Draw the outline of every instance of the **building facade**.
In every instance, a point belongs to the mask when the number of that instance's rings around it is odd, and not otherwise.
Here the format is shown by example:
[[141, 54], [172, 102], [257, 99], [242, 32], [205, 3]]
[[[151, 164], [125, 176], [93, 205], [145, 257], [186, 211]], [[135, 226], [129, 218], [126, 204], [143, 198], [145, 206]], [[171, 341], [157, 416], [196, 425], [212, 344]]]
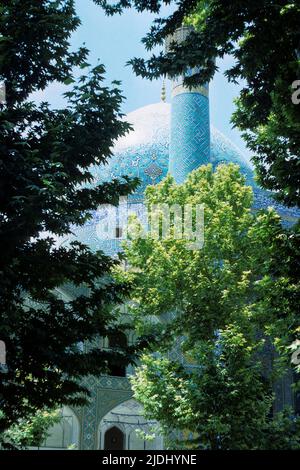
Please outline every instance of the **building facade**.
[[[157, 183], [170, 172], [178, 183], [183, 182], [189, 173], [203, 164], [211, 163], [215, 167], [221, 163], [233, 162], [239, 164], [248, 184], [252, 185], [255, 196], [255, 208], [274, 206], [289, 225], [299, 217], [299, 211], [286, 208], [274, 203], [270, 196], [255, 184], [251, 165], [238, 148], [221, 133], [210, 125], [209, 114], [209, 85], [188, 89], [183, 86], [183, 80], [179, 79], [172, 86], [171, 104], [164, 101], [143, 107], [128, 114], [125, 119], [133, 125], [133, 130], [117, 142], [109, 165], [92, 168], [95, 184], [125, 175], [140, 178], [141, 184], [137, 191], [125, 201], [128, 210], [141, 215], [143, 211], [144, 192], [147, 185]], [[99, 449], [164, 449], [163, 438], [154, 432], [151, 441], [143, 437], [152, 433], [158, 423], [148, 422], [143, 418], [143, 409], [133, 398], [128, 376], [134, 372], [131, 367], [124, 371], [118, 369], [113, 376], [89, 377], [83, 382], [91, 390], [91, 400], [88, 406], [78, 409], [63, 408], [61, 422], [52, 428], [51, 433], [43, 447], [54, 449], [61, 448], [73, 448], [86, 450]], [[75, 238], [96, 250], [100, 249], [114, 257], [121, 248], [121, 235], [120, 228], [114, 233], [109, 230], [103, 232], [103, 227], [109, 224], [110, 212], [107, 206], [95, 212], [93, 218], [84, 227], [74, 228]], [[278, 397], [275, 406], [279, 410], [283, 405], [294, 403], [290, 388], [290, 377], [278, 384], [276, 392]], [[59, 294], [66, 300], [70, 300], [76, 294], [64, 287]], [[100, 339], [99, 347], [109, 347], [105, 339]], [[129, 342], [134, 339], [129, 336], [123, 340]], [[62, 243], [69, 243], [71, 239], [64, 239]]]

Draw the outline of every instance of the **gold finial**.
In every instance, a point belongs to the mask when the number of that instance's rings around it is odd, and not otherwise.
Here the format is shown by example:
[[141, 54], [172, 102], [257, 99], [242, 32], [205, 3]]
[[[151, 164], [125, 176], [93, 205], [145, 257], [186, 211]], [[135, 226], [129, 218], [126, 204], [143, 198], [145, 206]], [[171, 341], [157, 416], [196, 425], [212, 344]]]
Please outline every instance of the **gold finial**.
[[166, 92], [165, 79], [164, 79], [162, 84], [161, 99], [162, 102], [166, 102]]

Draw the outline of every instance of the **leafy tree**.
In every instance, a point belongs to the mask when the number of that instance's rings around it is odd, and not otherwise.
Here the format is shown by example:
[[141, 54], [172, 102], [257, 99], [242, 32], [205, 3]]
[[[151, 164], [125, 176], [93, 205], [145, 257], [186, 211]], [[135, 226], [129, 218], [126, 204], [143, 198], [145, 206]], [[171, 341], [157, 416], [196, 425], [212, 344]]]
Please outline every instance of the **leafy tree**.
[[60, 421], [61, 417], [59, 412], [55, 410], [48, 411], [44, 410], [45, 411], [38, 411], [34, 416], [24, 419], [10, 427], [8, 430], [3, 433], [2, 440], [2, 447], [6, 449], [25, 449], [31, 446], [36, 447], [41, 446], [44, 441], [49, 435], [49, 428]]
[[[229, 326], [220, 331], [220, 338], [215, 343], [207, 341], [205, 345], [200, 343], [194, 345], [192, 356], [202, 365], [197, 368], [188, 368], [166, 358], [146, 355], [142, 357], [142, 366], [137, 370], [137, 374], [132, 381], [136, 399], [143, 404], [146, 417], [157, 420], [161, 426], [169, 447], [223, 450], [300, 449], [300, 419], [292, 416], [288, 408], [271, 417], [273, 397], [261, 375], [261, 364], [253, 362], [253, 353], [256, 345], [245, 338], [244, 334], [237, 330], [236, 326]], [[177, 429], [177, 440], [170, 438], [170, 429]], [[220, 348], [222, 352], [216, 355], [215, 348]]]
[[[272, 190], [275, 198], [288, 206], [299, 205], [300, 174], [299, 170], [300, 124], [299, 86], [300, 70], [300, 8], [299, 3], [291, 0], [256, 0], [227, 2], [222, 0], [181, 0], [177, 2], [167, 1], [118, 1], [114, 4], [105, 0], [95, 0], [109, 15], [123, 12], [127, 8], [134, 8], [140, 12], [149, 11], [158, 15], [143, 41], [147, 51], [159, 46], [168, 38], [169, 47], [166, 51], [151, 55], [150, 59], [133, 58], [130, 62], [136, 74], [151, 79], [168, 75], [171, 79], [184, 74], [187, 87], [210, 81], [217, 69], [217, 60], [228, 54], [234, 59], [234, 64], [225, 73], [228, 80], [234, 83], [241, 82], [243, 87], [236, 102], [236, 110], [232, 117], [232, 123], [241, 130], [247, 145], [253, 155], [258, 181], [265, 189]], [[269, 289], [266, 303], [277, 304], [278, 313], [282, 307], [292, 310], [295, 317], [298, 313], [299, 297], [299, 246], [299, 223], [281, 237], [274, 240], [278, 251], [274, 249], [269, 274], [290, 280], [273, 285], [273, 289]], [[184, 42], [177, 44], [169, 40], [173, 33], [183, 25], [191, 27], [191, 31]], [[165, 17], [160, 16], [162, 6], [171, 6], [171, 13]], [[299, 337], [299, 325], [294, 331], [294, 339]], [[286, 335], [291, 334], [288, 328]]]
[[[0, 374], [0, 390], [2, 417], [0, 421], [2, 431], [42, 409], [55, 407], [62, 403], [81, 404], [86, 402], [88, 391], [79, 381], [84, 375], [106, 373], [116, 362], [126, 364], [133, 359], [134, 349], [105, 351], [92, 347], [82, 350], [77, 347], [78, 342], [92, 341], [95, 335], [110, 336], [118, 334], [118, 318], [114, 311], [128, 293], [129, 286], [117, 283], [109, 273], [116, 262], [100, 252], [92, 253], [88, 247], [75, 241], [68, 246], [61, 243], [62, 237], [70, 235], [74, 226], [83, 225], [91, 216], [93, 211], [102, 203], [116, 204], [120, 195], [126, 195], [135, 189], [137, 181], [126, 178], [95, 186], [89, 169], [92, 164], [101, 165], [108, 161], [113, 143], [128, 131], [129, 125], [121, 119], [120, 106], [123, 98], [116, 81], [109, 87], [104, 84], [104, 66], [97, 65], [75, 82], [72, 73], [74, 67], [87, 68], [87, 50], [83, 48], [76, 52], [69, 51], [69, 37], [81, 22], [74, 11], [74, 0], [0, 1], [0, 80], [6, 85], [6, 102], [0, 104], [0, 237], [1, 247], [0, 270], [0, 338], [6, 343], [8, 374]], [[65, 95], [67, 103], [65, 109], [52, 109], [47, 102], [37, 105], [30, 101], [30, 94], [45, 87], [55, 81], [73, 85]], [[68, 302], [58, 294], [57, 288], [67, 284], [78, 290], [78, 295]]]
[[[191, 173], [183, 184], [176, 185], [170, 175], [157, 186], [147, 187], [146, 200], [152, 218], [161, 215], [161, 229], [165, 216], [158, 204], [165, 203], [170, 207], [204, 205], [205, 229], [205, 241], [202, 249], [191, 249], [190, 240], [183, 238], [174, 239], [176, 218], [171, 216], [171, 230], [163, 237], [154, 236], [151, 231], [143, 237], [133, 236], [125, 249], [131, 270], [123, 275], [135, 283], [131, 308], [139, 333], [156, 332], [159, 339], [152, 351], [144, 357], [133, 383], [135, 394], [144, 406], [148, 416], [159, 420], [166, 433], [172, 427], [184, 433], [192, 432], [194, 436], [193, 446], [208, 449], [252, 449], [299, 448], [299, 423], [289, 409], [273, 416], [272, 407], [274, 401], [273, 388], [275, 381], [282, 377], [290, 366], [290, 358], [285, 349], [291, 340], [291, 333], [298, 325], [293, 303], [299, 292], [299, 281], [290, 278], [290, 272], [275, 274], [272, 270], [274, 258], [279, 257], [277, 247], [288, 234], [282, 227], [280, 219], [273, 209], [252, 212], [252, 188], [245, 185], [245, 180], [236, 165], [219, 165], [214, 173], [210, 164]], [[286, 303], [287, 296], [282, 294], [288, 287], [291, 301]], [[139, 221], [134, 221], [133, 228], [139, 233]]]
[[109, 14], [121, 13], [125, 8], [134, 8], [140, 11], [148, 10], [158, 15], [163, 5], [173, 5], [173, 12], [165, 18], [158, 17], [143, 41], [148, 51], [160, 44], [182, 24], [194, 26], [194, 29], [182, 44], [172, 45], [168, 51], [153, 55], [147, 60], [135, 58], [130, 61], [136, 74], [151, 79], [166, 75], [172, 78], [185, 73], [194, 67], [194, 75], [189, 73], [185, 80], [187, 85], [201, 84], [210, 80], [217, 69], [216, 60], [229, 53], [234, 59], [234, 65], [225, 73], [229, 81], [245, 83], [236, 102], [237, 107], [232, 119], [233, 124], [242, 131], [248, 147], [253, 153], [253, 158], [261, 186], [276, 192], [276, 198], [289, 206], [300, 205], [300, 168], [299, 164], [300, 132], [300, 106], [295, 98], [299, 96], [300, 62], [300, 2], [289, 0], [249, 0], [233, 1], [213, 0], [147, 1], [134, 0], [120, 1], [113, 5], [106, 0], [95, 0]]

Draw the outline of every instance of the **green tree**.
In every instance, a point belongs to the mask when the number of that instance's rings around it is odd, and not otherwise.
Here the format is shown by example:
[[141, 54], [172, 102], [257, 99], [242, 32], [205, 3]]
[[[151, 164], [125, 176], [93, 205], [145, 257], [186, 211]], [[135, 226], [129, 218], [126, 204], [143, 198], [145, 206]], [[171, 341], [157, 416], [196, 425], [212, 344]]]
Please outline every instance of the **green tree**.
[[39, 411], [32, 416], [22, 420], [12, 426], [2, 434], [2, 447], [6, 449], [25, 449], [31, 446], [34, 447], [38, 447], [42, 445], [45, 440], [49, 435], [49, 430], [54, 424], [59, 423], [61, 417], [59, 411], [55, 410], [48, 411], [45, 410]]
[[168, 51], [153, 55], [147, 60], [135, 58], [130, 61], [136, 74], [151, 79], [167, 74], [171, 78], [185, 73], [192, 68], [196, 67], [194, 74], [187, 74], [186, 85], [201, 84], [210, 80], [217, 69], [216, 60], [230, 54], [234, 59], [234, 65], [226, 71], [227, 80], [244, 84], [236, 103], [237, 107], [232, 119], [233, 124], [242, 131], [248, 147], [252, 153], [260, 184], [265, 188], [275, 191], [277, 199], [289, 206], [300, 205], [300, 168], [299, 164], [300, 132], [300, 104], [296, 104], [298, 100], [292, 100], [292, 95], [299, 96], [300, 62], [300, 3], [292, 0], [237, 0], [233, 1], [215, 0], [181, 0], [177, 2], [163, 1], [132, 0], [116, 2], [113, 7], [107, 0], [94, 0], [102, 5], [108, 14], [120, 13], [127, 8], [134, 8], [141, 12], [147, 10], [158, 14], [162, 6], [171, 4], [174, 8], [172, 14], [164, 18], [158, 17], [143, 41], [148, 51], [160, 44], [182, 24], [194, 26], [194, 30], [182, 44], [172, 45]]
[[[211, 165], [203, 166], [189, 175], [185, 183], [177, 186], [169, 175], [161, 184], [146, 189], [146, 202], [150, 210], [154, 206], [158, 217], [161, 202], [170, 206], [204, 205], [205, 241], [202, 249], [191, 249], [190, 240], [174, 238], [176, 219], [171, 217], [171, 230], [163, 237], [157, 238], [151, 231], [143, 237], [132, 237], [125, 250], [131, 270], [123, 275], [135, 283], [131, 308], [139, 333], [156, 332], [159, 340], [145, 357], [133, 380], [133, 387], [137, 399], [141, 401], [149, 417], [158, 419], [166, 433], [172, 428], [194, 434], [193, 446], [208, 449], [248, 449], [299, 448], [299, 423], [290, 410], [272, 415], [274, 383], [290, 368], [290, 358], [285, 349], [291, 340], [291, 333], [298, 325], [293, 302], [299, 290], [299, 282], [290, 278], [288, 272], [275, 275], [272, 268], [279, 244], [288, 233], [282, 228], [279, 216], [271, 209], [255, 212], [251, 209], [253, 196], [251, 187], [245, 186], [245, 180], [236, 165], [219, 165], [214, 174]], [[290, 288], [290, 303], [286, 302], [287, 296], [281, 293]], [[133, 225], [136, 231], [140, 225], [137, 220]]]
[[[149, 59], [133, 58], [130, 62], [136, 74], [151, 79], [166, 76], [173, 78], [184, 74], [187, 87], [210, 81], [217, 69], [218, 60], [229, 54], [234, 60], [234, 64], [224, 73], [230, 82], [243, 84], [236, 104], [236, 109], [232, 117], [232, 124], [240, 129], [248, 147], [252, 153], [259, 184], [265, 189], [273, 191], [274, 198], [288, 206], [300, 206], [300, 154], [300, 106], [299, 102], [300, 64], [300, 2], [289, 0], [254, 0], [244, 1], [203, 0], [157, 1], [138, 0], [118, 1], [114, 5], [105, 0], [95, 0], [109, 15], [123, 12], [127, 8], [134, 8], [140, 12], [149, 11], [158, 15], [143, 41], [147, 51], [163, 45], [164, 41], [183, 25], [191, 27], [191, 31], [184, 42], [177, 44], [170, 42], [167, 51], [152, 54]], [[284, 305], [297, 316], [300, 299], [299, 290], [299, 223], [275, 241], [278, 252], [274, 248], [269, 274], [283, 278], [287, 277], [289, 281], [274, 284], [267, 297], [273, 305], [277, 304], [278, 312]], [[162, 18], [160, 9], [164, 6], [171, 6], [171, 13]], [[299, 337], [299, 325], [294, 331], [294, 339]], [[288, 328], [286, 335], [291, 334]]]
[[[126, 364], [133, 359], [134, 347], [123, 350], [102, 351], [97, 348], [82, 350], [77, 347], [77, 343], [92, 340], [96, 335], [111, 336], [118, 334], [117, 316], [114, 311], [128, 293], [129, 286], [116, 283], [109, 272], [116, 262], [100, 252], [92, 253], [88, 247], [75, 241], [68, 246], [61, 244], [60, 237], [70, 235], [74, 226], [82, 225], [92, 216], [92, 212], [102, 203], [116, 204], [120, 195], [126, 195], [135, 189], [137, 181], [126, 178], [95, 186], [89, 169], [92, 164], [101, 165], [108, 161], [113, 143], [128, 131], [129, 125], [121, 119], [120, 106], [123, 98], [116, 81], [109, 87], [104, 84], [104, 68], [101, 64], [91, 69], [76, 82], [72, 75], [74, 67], [89, 68], [86, 61], [88, 52], [84, 47], [75, 53], [69, 51], [69, 37], [81, 22], [74, 11], [74, 0], [0, 1], [0, 81], [6, 85], [6, 103], [0, 103], [0, 240], [1, 247], [0, 268], [0, 339], [6, 343], [8, 374], [0, 374], [0, 393], [2, 416], [0, 423], [1, 431], [33, 415], [37, 410], [55, 407], [62, 403], [81, 404], [86, 402], [88, 391], [79, 381], [84, 375], [106, 373], [116, 362]], [[73, 85], [65, 95], [67, 107], [57, 110], [51, 108], [48, 103], [37, 105], [30, 101], [30, 93], [43, 89], [54, 81]], [[80, 288], [76, 297], [68, 302], [61, 299], [55, 289], [66, 284]]]

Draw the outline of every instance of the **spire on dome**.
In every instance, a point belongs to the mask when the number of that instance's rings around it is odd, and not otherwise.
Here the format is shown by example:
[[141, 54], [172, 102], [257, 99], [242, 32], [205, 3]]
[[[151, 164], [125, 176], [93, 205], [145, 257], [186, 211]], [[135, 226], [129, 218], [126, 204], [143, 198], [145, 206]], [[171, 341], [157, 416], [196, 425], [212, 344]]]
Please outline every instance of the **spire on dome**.
[[162, 84], [161, 99], [162, 102], [166, 102], [166, 92], [165, 79], [164, 79]]

